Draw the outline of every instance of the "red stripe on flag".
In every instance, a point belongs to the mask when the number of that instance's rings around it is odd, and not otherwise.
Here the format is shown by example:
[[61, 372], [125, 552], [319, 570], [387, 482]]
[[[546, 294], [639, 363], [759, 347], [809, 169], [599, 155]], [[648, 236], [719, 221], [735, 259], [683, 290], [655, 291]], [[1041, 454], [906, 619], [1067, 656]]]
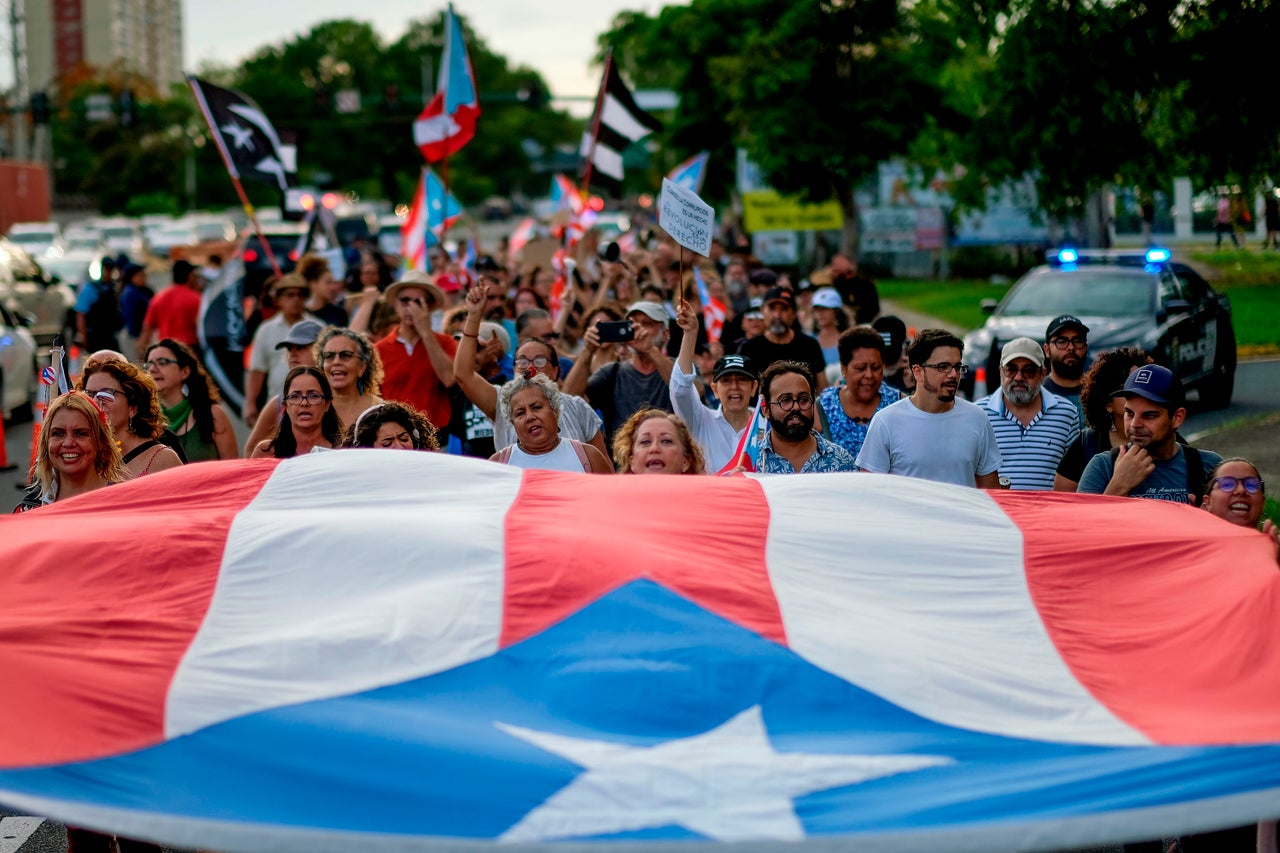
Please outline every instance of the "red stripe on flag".
[[[0, 766], [11, 767], [81, 760], [125, 752], [163, 741], [168, 687], [206, 612], [217, 581], [228, 530], [235, 515], [251, 501], [276, 467], [272, 462], [206, 463], [185, 466], [2, 520], [0, 531], [7, 554], [22, 553], [22, 560], [6, 564], [0, 577], [0, 675], [4, 683], [0, 720]], [[80, 550], [87, 541], [98, 546]]]
[[1280, 742], [1275, 708], [1280, 706], [1280, 637], [1274, 629], [1280, 610], [1280, 579], [1273, 544], [1258, 532], [1244, 529], [1188, 506], [1130, 498], [1080, 499], [1076, 496], [1010, 492], [989, 493], [1023, 532], [1027, 576], [1032, 598], [1055, 645], [1079, 681], [1120, 718], [1162, 745]]
[[548, 628], [607, 593], [637, 579], [651, 579], [704, 608], [784, 645], [785, 631], [767, 571], [765, 554], [770, 510], [758, 483], [743, 477], [729, 481], [697, 476], [623, 475], [608, 478], [528, 470], [506, 520], [506, 590], [501, 645], [505, 648]]

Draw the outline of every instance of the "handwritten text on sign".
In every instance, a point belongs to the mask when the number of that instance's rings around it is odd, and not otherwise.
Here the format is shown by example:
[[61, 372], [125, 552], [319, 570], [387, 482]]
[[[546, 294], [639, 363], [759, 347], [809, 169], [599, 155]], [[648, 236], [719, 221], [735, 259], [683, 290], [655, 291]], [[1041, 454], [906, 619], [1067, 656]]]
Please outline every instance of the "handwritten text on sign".
[[714, 210], [691, 191], [663, 178], [659, 207], [659, 225], [680, 245], [700, 255], [709, 256], [714, 220]]

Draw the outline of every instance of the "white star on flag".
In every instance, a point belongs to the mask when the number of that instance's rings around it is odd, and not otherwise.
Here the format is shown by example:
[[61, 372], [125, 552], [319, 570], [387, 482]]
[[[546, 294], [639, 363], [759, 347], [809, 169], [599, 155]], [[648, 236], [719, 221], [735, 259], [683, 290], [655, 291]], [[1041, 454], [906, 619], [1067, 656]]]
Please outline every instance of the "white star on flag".
[[253, 145], [252, 138], [253, 132], [252, 130], [234, 122], [231, 122], [220, 127], [223, 132], [232, 138], [234, 148], [248, 148], [252, 151]]
[[537, 806], [503, 834], [502, 840], [528, 842], [591, 836], [677, 825], [717, 841], [802, 840], [806, 835], [793, 807], [794, 797], [900, 773], [953, 763], [949, 757], [921, 755], [858, 755], [776, 752], [770, 742], [758, 704], [704, 734], [644, 747], [571, 737], [496, 722], [498, 729], [585, 767], [585, 772]]

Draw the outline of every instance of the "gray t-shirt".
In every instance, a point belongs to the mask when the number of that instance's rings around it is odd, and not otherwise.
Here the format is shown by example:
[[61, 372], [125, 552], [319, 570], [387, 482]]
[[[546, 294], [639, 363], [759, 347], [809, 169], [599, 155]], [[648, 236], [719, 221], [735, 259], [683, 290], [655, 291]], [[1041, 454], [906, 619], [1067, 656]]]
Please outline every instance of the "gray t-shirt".
[[591, 405], [602, 413], [607, 446], [611, 446], [613, 435], [631, 415], [642, 408], [651, 407], [673, 412], [668, 384], [657, 370], [644, 374], [627, 362], [615, 362], [596, 371], [588, 381], [587, 398]]
[[910, 397], [905, 398], [875, 413], [856, 461], [858, 468], [875, 473], [889, 473], [971, 487], [975, 486], [976, 476], [990, 474], [998, 470], [1002, 462], [997, 440], [986, 414], [973, 403], [958, 398], [949, 412], [927, 413], [917, 408]]
[[[601, 428], [602, 422], [600, 418], [587, 402], [579, 397], [561, 394], [561, 412], [559, 418], [559, 435], [565, 439], [575, 439], [585, 444], [590, 442]], [[516, 432], [510, 422], [504, 416], [500, 404], [496, 409], [493, 429], [495, 449], [499, 450], [517, 442]]]
[[[1155, 468], [1151, 474], [1129, 493], [1129, 497], [1139, 497], [1188, 504], [1189, 487], [1184, 449], [1179, 445], [1174, 456], [1167, 460], [1154, 460]], [[1109, 450], [1097, 454], [1090, 460], [1083, 473], [1077, 489], [1078, 493], [1103, 494], [1114, 472], [1114, 464]], [[1221, 462], [1221, 457], [1216, 453], [1197, 448], [1200, 454], [1206, 478], [1215, 466]]]

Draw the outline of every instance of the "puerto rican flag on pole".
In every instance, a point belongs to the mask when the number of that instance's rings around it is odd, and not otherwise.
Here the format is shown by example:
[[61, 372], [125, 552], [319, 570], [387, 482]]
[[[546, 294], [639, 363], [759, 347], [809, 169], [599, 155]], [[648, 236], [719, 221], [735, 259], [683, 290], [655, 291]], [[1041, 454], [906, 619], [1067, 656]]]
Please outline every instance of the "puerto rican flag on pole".
[[762, 393], [757, 399], [757, 404], [751, 420], [741, 436], [730, 461], [716, 474], [727, 475], [740, 467], [750, 473], [758, 470], [760, 456], [763, 438], [768, 426], [763, 417], [764, 398]]
[[429, 167], [423, 167], [410, 211], [402, 227], [402, 267], [407, 270], [427, 270], [426, 248], [437, 243], [447, 227], [452, 227], [461, 216], [463, 209], [461, 204], [451, 193], [447, 193], [442, 182]]
[[[182, 848], [246, 851], [643, 850], [703, 849], [697, 842], [733, 842], [746, 851], [789, 851], [808, 838], [821, 850], [979, 851], [1072, 848], [1251, 823], [1280, 814], [1280, 577], [1271, 540], [1187, 506], [1135, 499], [969, 489], [894, 476], [863, 474], [730, 477], [599, 476], [533, 471], [428, 452], [345, 450], [288, 459], [189, 464], [0, 520], [0, 673], [0, 802], [9, 810]], [[673, 535], [671, 507], [699, 508], [696, 523]]]
[[445, 45], [441, 60], [439, 82], [436, 94], [415, 121], [413, 127], [414, 141], [428, 162], [436, 162], [457, 152], [473, 138], [480, 111], [477, 89], [460, 23], [450, 3], [445, 16]]
[[698, 266], [694, 265], [693, 274], [702, 308], [704, 323], [708, 338], [712, 342], [720, 341], [727, 314], [727, 309], [725, 305], [711, 296]]
[[526, 217], [520, 221], [508, 240], [508, 252], [513, 256], [517, 255], [527, 244], [537, 236], [538, 230], [537, 221], [532, 217]]

